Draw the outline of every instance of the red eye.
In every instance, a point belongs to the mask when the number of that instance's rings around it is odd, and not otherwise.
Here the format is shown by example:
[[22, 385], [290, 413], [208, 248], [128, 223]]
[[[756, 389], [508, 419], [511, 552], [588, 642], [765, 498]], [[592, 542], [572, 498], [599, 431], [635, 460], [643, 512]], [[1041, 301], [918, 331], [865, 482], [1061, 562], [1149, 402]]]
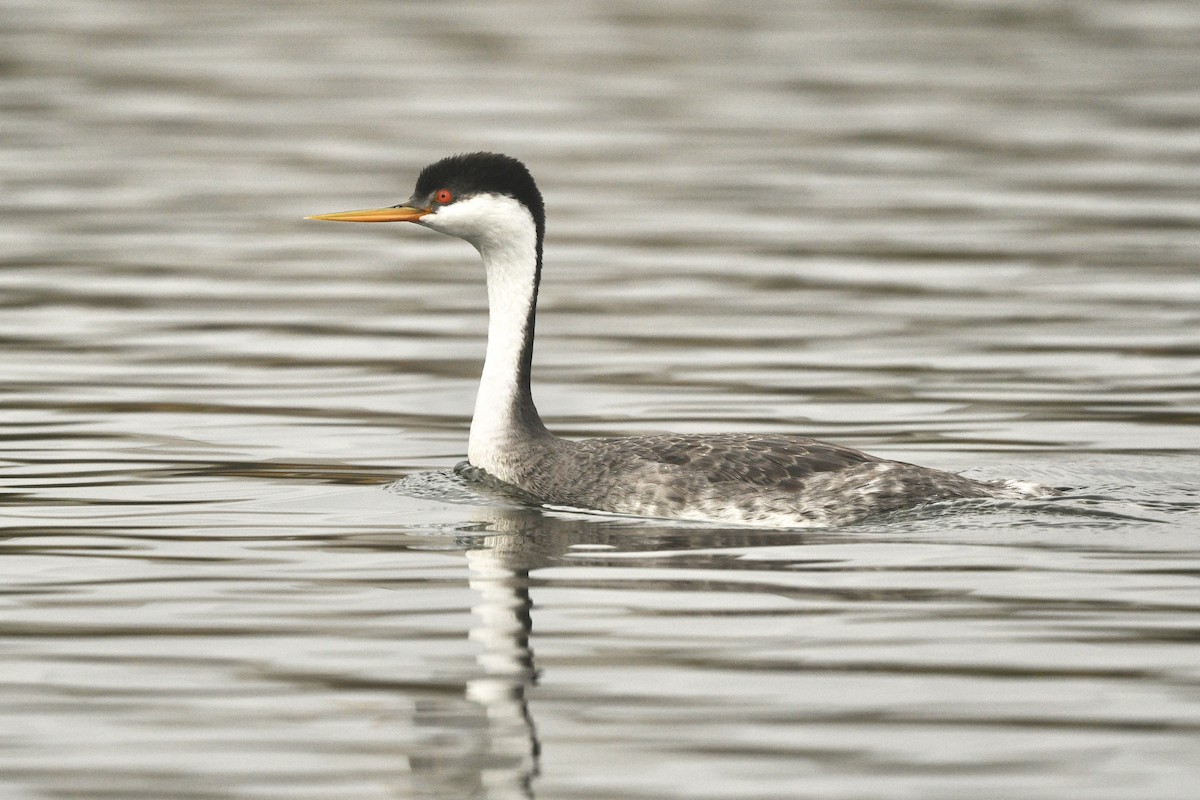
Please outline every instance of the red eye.
[[447, 204], [453, 201], [454, 197], [453, 193], [447, 189], [441, 189], [436, 192], [435, 197], [436, 201], [441, 204]]

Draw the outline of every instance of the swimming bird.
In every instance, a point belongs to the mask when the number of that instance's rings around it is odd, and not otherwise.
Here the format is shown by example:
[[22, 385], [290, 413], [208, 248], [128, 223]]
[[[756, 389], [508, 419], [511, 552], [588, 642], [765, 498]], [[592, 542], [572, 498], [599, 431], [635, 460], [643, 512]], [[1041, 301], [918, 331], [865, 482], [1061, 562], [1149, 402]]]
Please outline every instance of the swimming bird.
[[639, 516], [779, 527], [833, 526], [931, 502], [961, 498], [1013, 498], [1029, 496], [1030, 490], [1012, 482], [979, 481], [948, 472], [877, 457], [852, 448], [798, 436], [759, 433], [702, 435], [668, 434], [570, 440], [552, 434], [544, 424], [533, 402], [530, 385], [537, 296], [541, 277], [545, 217], [543, 199], [527, 167], [515, 158], [495, 153], [478, 152], [451, 156], [426, 166], [419, 174], [412, 197], [398, 206], [318, 215], [309, 219], [349, 222], [409, 222], [469, 241], [483, 258], [489, 309], [487, 349], [469, 435], [467, 465], [460, 473], [497, 480], [548, 506]]

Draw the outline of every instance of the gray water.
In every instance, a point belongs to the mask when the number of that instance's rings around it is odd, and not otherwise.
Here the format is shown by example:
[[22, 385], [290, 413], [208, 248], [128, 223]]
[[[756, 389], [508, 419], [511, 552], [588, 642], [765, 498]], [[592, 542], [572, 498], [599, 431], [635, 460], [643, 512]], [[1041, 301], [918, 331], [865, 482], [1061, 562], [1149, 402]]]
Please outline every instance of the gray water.
[[[478, 2], [2, 2], [0, 6], [0, 798], [49, 798], [747, 798], [1194, 798], [1200, 794], [1200, 4], [1192, 2]], [[746, 530], [539, 511], [459, 485], [446, 472], [463, 457], [486, 324], [481, 270], [469, 246], [414, 227], [305, 223], [303, 215], [401, 202], [421, 165], [453, 151], [508, 151], [531, 165], [550, 208], [534, 392], [549, 425], [564, 435], [737, 430], [803, 433], [978, 477], [1028, 479], [1067, 489], [1054, 501], [937, 506], [837, 530]]]

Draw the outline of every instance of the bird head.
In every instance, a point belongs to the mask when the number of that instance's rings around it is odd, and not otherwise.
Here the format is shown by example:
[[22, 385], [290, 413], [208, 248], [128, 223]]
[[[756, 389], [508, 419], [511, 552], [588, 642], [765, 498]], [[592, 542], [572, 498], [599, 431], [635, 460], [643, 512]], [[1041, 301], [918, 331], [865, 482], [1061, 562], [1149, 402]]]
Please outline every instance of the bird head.
[[479, 152], [450, 156], [426, 166], [419, 175], [412, 196], [405, 202], [395, 206], [318, 215], [307, 218], [343, 222], [412, 222], [467, 240], [480, 248], [492, 238], [513, 236], [516, 228], [527, 228], [531, 222], [539, 245], [544, 234], [544, 208], [541, 195], [527, 168], [517, 159], [501, 154]]

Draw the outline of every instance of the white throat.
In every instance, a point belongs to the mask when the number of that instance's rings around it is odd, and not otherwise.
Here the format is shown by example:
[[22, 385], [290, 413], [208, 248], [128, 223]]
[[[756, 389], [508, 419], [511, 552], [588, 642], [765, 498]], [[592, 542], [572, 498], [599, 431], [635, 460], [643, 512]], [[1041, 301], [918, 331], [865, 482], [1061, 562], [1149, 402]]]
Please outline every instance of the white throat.
[[487, 194], [463, 199], [421, 220], [426, 226], [465, 239], [479, 251], [485, 267], [489, 308], [489, 320], [487, 350], [470, 430], [468, 457], [470, 462], [503, 480], [508, 477], [507, 456], [516, 440], [530, 431], [523, 423], [537, 418], [528, 393], [528, 375], [522, 373], [525, 350], [531, 339], [532, 311], [535, 300], [537, 264], [537, 233], [533, 217], [523, 205], [511, 197]]

